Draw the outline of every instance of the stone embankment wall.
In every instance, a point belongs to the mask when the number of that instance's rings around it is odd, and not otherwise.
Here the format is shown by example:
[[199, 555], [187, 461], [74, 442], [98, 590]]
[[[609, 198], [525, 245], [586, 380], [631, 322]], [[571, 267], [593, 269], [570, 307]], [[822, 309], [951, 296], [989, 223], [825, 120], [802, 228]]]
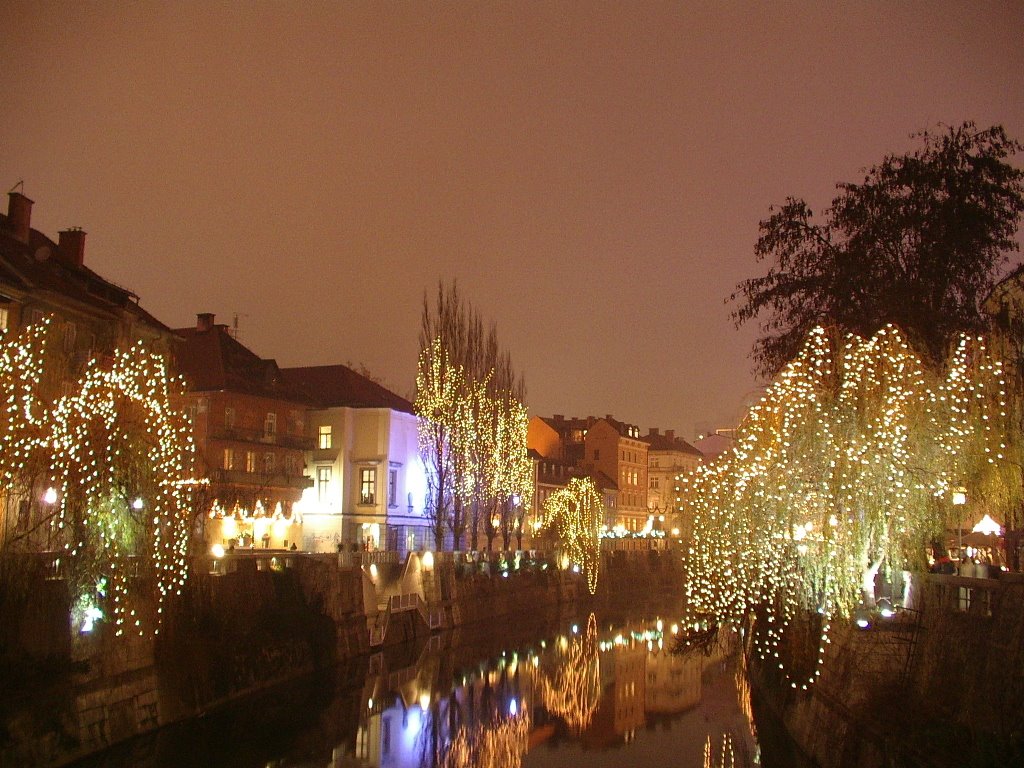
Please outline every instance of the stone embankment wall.
[[[40, 665], [41, 675], [20, 677], [17, 690], [4, 690], [0, 707], [0, 767], [61, 765], [160, 726], [203, 714], [227, 702], [342, 661], [368, 655], [373, 628], [386, 628], [385, 643], [390, 644], [444, 628], [497, 633], [501, 622], [557, 612], [562, 605], [591, 601], [583, 575], [532, 565], [522, 568], [458, 567], [450, 557], [428, 570], [418, 561], [409, 565], [352, 565], [335, 556], [286, 554], [270, 557], [231, 557], [212, 566], [209, 560], [197, 562], [181, 599], [175, 601], [157, 639], [118, 637], [102, 622], [92, 634], [78, 636], [65, 653], [50, 653], [44, 664], [26, 649], [41, 647], [21, 634], [21, 661]], [[625, 593], [617, 584], [649, 587], [667, 579], [667, 555], [642, 552], [606, 558], [598, 597]], [[68, 616], [34, 616], [32, 624], [70, 634]], [[388, 607], [390, 599], [417, 595], [418, 610], [395, 613]], [[427, 615], [438, 621], [428, 626]]]
[[780, 720], [801, 751], [820, 768], [878, 768], [895, 765], [949, 767], [1024, 765], [1024, 577], [1004, 574], [1001, 579], [975, 579], [927, 574], [914, 579], [912, 610], [901, 611], [889, 620], [877, 616], [867, 631], [850, 624], [834, 627], [817, 683], [803, 691], [803, 680], [813, 673], [818, 636], [814, 620], [797, 624], [781, 654], [798, 685], [771, 664], [754, 660], [755, 680], [761, 703]]

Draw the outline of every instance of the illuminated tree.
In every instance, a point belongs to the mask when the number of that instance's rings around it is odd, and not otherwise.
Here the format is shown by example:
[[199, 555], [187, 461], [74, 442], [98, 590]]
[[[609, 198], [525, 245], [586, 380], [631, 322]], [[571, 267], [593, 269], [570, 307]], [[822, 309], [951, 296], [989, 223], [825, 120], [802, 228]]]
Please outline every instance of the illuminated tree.
[[590, 593], [595, 594], [600, 560], [600, 537], [603, 515], [603, 499], [590, 478], [571, 478], [566, 487], [551, 494], [544, 502], [544, 526], [553, 526], [560, 544], [569, 563], [578, 566], [585, 572]]
[[432, 308], [425, 296], [420, 337], [421, 350], [417, 377], [416, 412], [420, 419], [420, 446], [431, 485], [431, 500], [427, 507], [434, 520], [435, 543], [440, 549], [446, 533], [451, 531], [454, 548], [459, 549], [467, 531], [471, 547], [476, 549], [480, 530], [486, 533], [489, 548], [499, 530], [503, 532], [506, 547], [514, 524], [514, 498], [522, 498], [521, 463], [527, 460], [525, 430], [520, 430], [524, 384], [514, 374], [509, 356], [500, 352], [494, 325], [485, 333], [480, 315], [460, 297], [455, 283], [447, 287], [439, 283], [436, 307]]
[[118, 634], [158, 632], [166, 598], [179, 593], [188, 575], [188, 551], [193, 509], [189, 496], [194, 485], [195, 450], [188, 418], [170, 404], [173, 397], [181, 395], [181, 383], [171, 379], [164, 359], [137, 346], [115, 354], [111, 364], [92, 361], [77, 392], [58, 401], [53, 411], [48, 442], [52, 448], [51, 479], [58, 492], [57, 512], [52, 524], [66, 560], [65, 568], [78, 608], [95, 613], [104, 604]]
[[[120, 634], [129, 629], [141, 633], [158, 630], [165, 598], [180, 589], [187, 575], [187, 556], [192, 515], [194, 447], [187, 418], [169, 404], [181, 387], [170, 378], [163, 359], [138, 347], [115, 355], [110, 363], [92, 361], [80, 381], [68, 380], [64, 357], [48, 343], [54, 328], [47, 319], [0, 343], [0, 394], [4, 402], [0, 425], [5, 450], [0, 451], [0, 493], [41, 512], [30, 526], [15, 525], [15, 534], [4, 539], [2, 592], [10, 589], [11, 552], [56, 547], [79, 627], [103, 616], [102, 605]], [[28, 535], [40, 527], [47, 531], [46, 541]], [[61, 387], [70, 393], [54, 401]]]
[[731, 300], [742, 302], [732, 314], [738, 325], [760, 317], [763, 336], [756, 342], [753, 355], [758, 372], [772, 377], [796, 354], [809, 330], [824, 323], [868, 338], [889, 322], [902, 328], [928, 367], [940, 367], [960, 332], [979, 332], [987, 325], [980, 309], [1009, 253], [1020, 249], [1015, 237], [1024, 203], [1024, 172], [1007, 161], [1022, 147], [997, 126], [981, 129], [967, 122], [939, 133], [919, 133], [920, 147], [906, 155], [890, 156], [866, 171], [863, 184], [844, 183], [820, 222], [803, 200], [790, 198], [761, 223], [755, 256], [772, 264], [766, 275], [741, 282]]
[[[777, 378], [740, 427], [733, 450], [716, 463], [703, 466], [685, 481], [682, 501], [696, 523], [688, 564], [687, 592], [694, 611], [716, 622], [739, 622], [757, 610], [767, 618], [755, 640], [760, 657], [776, 660], [782, 633], [799, 610], [821, 616], [820, 665], [832, 621], [850, 616], [873, 595], [865, 587], [865, 577], [883, 564], [891, 571], [923, 567], [928, 543], [942, 534], [952, 521], [951, 491], [960, 484], [972, 488], [1003, 458], [1005, 401], [1000, 362], [993, 360], [981, 339], [962, 337], [942, 377], [924, 366], [897, 329], [889, 326], [868, 340], [848, 335], [840, 347], [820, 327], [811, 333], [802, 352]], [[811, 684], [819, 672], [815, 669], [801, 684]]]
[[463, 374], [461, 368], [453, 364], [440, 338], [434, 338], [426, 349], [421, 352], [418, 365], [416, 395], [414, 406], [418, 417], [418, 435], [420, 451], [426, 468], [429, 497], [427, 511], [431, 518], [436, 550], [443, 549], [445, 534], [459, 523], [451, 519], [454, 476], [453, 451], [458, 442], [457, 431], [458, 416], [457, 407], [459, 394], [462, 388]]
[[48, 355], [48, 342], [52, 334], [52, 324], [46, 320], [27, 327], [16, 337], [0, 336], [0, 446], [0, 494], [3, 498], [4, 528], [0, 533], [0, 544], [5, 553], [14, 550], [40, 526], [46, 523], [46, 516], [38, 516], [33, 524], [30, 511], [39, 506], [36, 497], [42, 492], [40, 487], [48, 467], [48, 453], [45, 440], [49, 414], [47, 406], [45, 379], [47, 371], [43, 364]]

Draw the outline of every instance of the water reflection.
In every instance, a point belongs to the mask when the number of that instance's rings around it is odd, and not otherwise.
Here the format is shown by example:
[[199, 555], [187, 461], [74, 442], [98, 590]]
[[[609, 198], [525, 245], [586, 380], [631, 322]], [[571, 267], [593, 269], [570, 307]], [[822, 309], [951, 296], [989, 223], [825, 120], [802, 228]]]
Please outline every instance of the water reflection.
[[[562, 623], [560, 631], [506, 627], [503, 640], [486, 627], [471, 641], [464, 635], [433, 636], [426, 644], [386, 651], [342, 672], [332, 681], [318, 680], [164, 732], [158, 736], [114, 751], [86, 765], [110, 768], [130, 765], [151, 768], [215, 765], [225, 768], [316, 766], [326, 768], [538, 768], [576, 764], [645, 766], [677, 765], [710, 768], [743, 768], [760, 764], [746, 676], [727, 639], [709, 655], [677, 656], [670, 652], [677, 627], [670, 620], [606, 621], [592, 614]], [[245, 752], [230, 746], [237, 732], [249, 732]], [[364, 684], [352, 688], [353, 675]]]
[[[383, 678], [379, 678], [359, 728], [355, 756], [366, 768], [462, 767], [517, 768], [524, 764], [569, 764], [567, 752], [626, 748], [621, 765], [645, 765], [639, 743], [652, 741], [646, 733], [671, 734], [673, 722], [702, 703], [705, 671], [717, 667], [716, 684], [720, 689], [698, 723], [700, 734], [677, 731], [676, 740], [690, 739], [691, 765], [712, 768], [758, 765], [749, 691], [742, 668], [730, 675], [724, 661], [731, 651], [726, 642], [709, 657], [700, 654], [683, 657], [672, 654], [660, 620], [611, 626], [601, 634], [594, 613], [564, 634], [542, 640], [532, 647], [506, 654], [464, 672], [446, 692], [431, 680], [412, 675], [402, 686], [383, 693]], [[664, 764], [664, 753], [655, 764]]]

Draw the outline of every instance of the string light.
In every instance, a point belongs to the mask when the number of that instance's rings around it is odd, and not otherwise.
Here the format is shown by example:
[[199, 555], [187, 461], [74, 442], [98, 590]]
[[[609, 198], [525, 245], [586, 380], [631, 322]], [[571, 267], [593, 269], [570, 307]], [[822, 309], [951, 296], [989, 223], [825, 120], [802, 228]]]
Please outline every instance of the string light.
[[[170, 402], [182, 392], [181, 382], [172, 378], [163, 358], [137, 345], [126, 351], [116, 351], [109, 363], [91, 359], [78, 383], [69, 384], [61, 361], [48, 343], [54, 326], [48, 317], [0, 343], [0, 391], [5, 403], [0, 431], [6, 448], [0, 455], [0, 480], [5, 488], [29, 487], [42, 475], [56, 495], [47, 494], [48, 504], [55, 507], [50, 524], [71, 589], [73, 606], [79, 607], [89, 626], [102, 617], [97, 606], [105, 603], [118, 635], [130, 630], [141, 634], [158, 631], [166, 598], [179, 592], [187, 579], [190, 499], [195, 452], [190, 423]], [[61, 384], [71, 392], [53, 402], [47, 395]], [[147, 583], [154, 591], [149, 595], [135, 594]], [[152, 607], [152, 615], [143, 616], [142, 605]]]
[[[780, 374], [740, 426], [734, 448], [715, 463], [703, 465], [690, 475], [680, 477], [680, 508], [695, 519], [690, 551], [687, 590], [695, 624], [741, 622], [756, 612], [760, 619], [753, 646], [761, 659], [779, 667], [792, 688], [806, 688], [820, 676], [832, 625], [853, 615], [863, 598], [865, 572], [883, 562], [892, 570], [923, 567], [927, 544], [946, 529], [951, 513], [950, 492], [959, 485], [970, 484], [982, 466], [995, 463], [1007, 450], [1002, 431], [1006, 407], [1001, 364], [991, 357], [982, 338], [961, 338], [942, 377], [925, 369], [897, 328], [888, 325], [868, 340], [848, 335], [838, 350], [821, 327], [812, 331], [800, 355]], [[780, 653], [783, 633], [799, 611], [818, 615], [821, 628], [817, 657], [810, 669], [795, 677], [786, 670]]]
[[590, 594], [596, 594], [600, 557], [600, 541], [603, 512], [603, 500], [592, 479], [588, 477], [570, 479], [565, 487], [554, 492], [544, 501], [544, 526], [554, 526], [569, 562], [579, 566], [585, 573]]

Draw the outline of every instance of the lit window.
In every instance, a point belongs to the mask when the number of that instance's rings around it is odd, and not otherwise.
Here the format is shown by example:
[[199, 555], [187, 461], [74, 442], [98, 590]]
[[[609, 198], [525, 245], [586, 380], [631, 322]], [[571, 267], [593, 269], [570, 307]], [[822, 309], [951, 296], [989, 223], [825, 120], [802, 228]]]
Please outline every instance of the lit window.
[[224, 455], [223, 468], [226, 470], [232, 470], [234, 465], [234, 452], [232, 448], [224, 448]]
[[375, 504], [376, 468], [362, 468], [360, 471], [360, 490], [359, 503], [369, 505]]
[[277, 414], [272, 412], [266, 415], [264, 426], [264, 433], [266, 437], [275, 437], [277, 432]]
[[252, 451], [248, 451], [246, 454], [246, 471], [251, 474], [257, 472], [257, 461], [256, 452]]
[[328, 491], [332, 472], [330, 466], [322, 466], [317, 468], [317, 486], [318, 500], [321, 502], [326, 502], [328, 498]]
[[321, 425], [319, 428], [319, 449], [330, 449], [332, 446], [332, 427], [329, 425]]
[[9, 310], [5, 307], [0, 307], [0, 330], [6, 330], [9, 326]]

